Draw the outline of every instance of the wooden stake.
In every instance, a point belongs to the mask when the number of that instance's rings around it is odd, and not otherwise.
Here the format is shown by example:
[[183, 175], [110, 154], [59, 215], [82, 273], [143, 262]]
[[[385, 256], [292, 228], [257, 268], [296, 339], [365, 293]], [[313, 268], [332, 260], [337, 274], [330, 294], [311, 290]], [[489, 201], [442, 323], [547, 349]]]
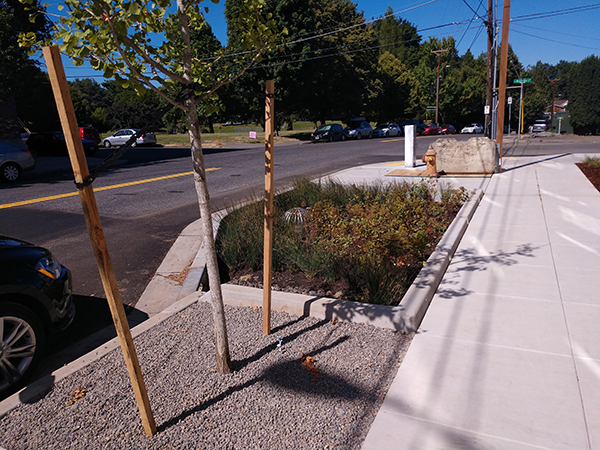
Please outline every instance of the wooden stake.
[[502, 26], [501, 59], [499, 77], [498, 111], [497, 126], [497, 141], [499, 145], [499, 173], [503, 172], [502, 171], [503, 141], [503, 135], [505, 111], [504, 112], [505, 102], [508, 52], [509, 40], [508, 42], [510, 17], [510, 0], [504, 0]]
[[274, 80], [267, 80], [266, 85], [265, 118], [265, 193], [264, 216], [264, 252], [263, 275], [263, 334], [270, 335], [271, 290], [272, 272], [272, 237], [273, 215], [273, 171], [274, 165], [273, 160], [274, 140], [273, 136], [275, 119], [274, 112]]
[[[126, 317], [106, 243], [92, 186], [88, 185], [79, 190], [79, 194], [82, 205], [90, 239], [97, 262], [102, 282], [134, 391], [145, 431], [148, 436], [156, 434], [156, 426], [131, 334]], [[89, 176], [89, 172], [71, 98], [58, 47], [43, 47], [43, 52], [56, 102], [76, 182], [81, 183]]]

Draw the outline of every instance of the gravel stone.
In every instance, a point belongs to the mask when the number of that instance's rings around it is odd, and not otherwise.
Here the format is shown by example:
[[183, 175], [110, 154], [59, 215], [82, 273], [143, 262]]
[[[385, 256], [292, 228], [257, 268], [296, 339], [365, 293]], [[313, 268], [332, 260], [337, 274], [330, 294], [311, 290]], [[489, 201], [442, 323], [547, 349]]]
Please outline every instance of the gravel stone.
[[[213, 326], [210, 304], [201, 301], [159, 324], [134, 340], [158, 430], [153, 438], [145, 435], [121, 351], [118, 349], [57, 383], [40, 399], [33, 403], [21, 405], [0, 420], [0, 445], [8, 450], [33, 449], [276, 449], [359, 449], [413, 337], [366, 325], [327, 321], [272, 312], [272, 335], [262, 335], [262, 310], [258, 308], [226, 307], [229, 342], [234, 371], [226, 376], [215, 371]], [[304, 355], [315, 358], [317, 377], [301, 364]], [[85, 388], [85, 396], [66, 406], [76, 390]], [[282, 347], [276, 346], [282, 337]]]

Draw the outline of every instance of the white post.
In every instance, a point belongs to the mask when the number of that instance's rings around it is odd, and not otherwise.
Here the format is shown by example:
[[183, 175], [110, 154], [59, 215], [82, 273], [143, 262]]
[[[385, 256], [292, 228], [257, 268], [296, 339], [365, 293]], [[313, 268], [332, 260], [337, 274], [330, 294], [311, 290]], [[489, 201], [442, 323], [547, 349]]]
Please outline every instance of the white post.
[[404, 127], [405, 137], [405, 167], [410, 168], [414, 168], [416, 163], [416, 157], [415, 155], [417, 146], [416, 141], [415, 125], [407, 125]]

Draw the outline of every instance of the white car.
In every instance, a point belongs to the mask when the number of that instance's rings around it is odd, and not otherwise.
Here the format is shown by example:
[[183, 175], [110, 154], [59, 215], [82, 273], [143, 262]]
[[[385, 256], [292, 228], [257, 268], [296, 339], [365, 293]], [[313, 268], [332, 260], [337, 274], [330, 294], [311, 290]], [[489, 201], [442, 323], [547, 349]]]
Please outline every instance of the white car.
[[482, 134], [484, 131], [483, 125], [482, 125], [478, 123], [473, 123], [466, 126], [461, 130], [461, 134]]
[[24, 171], [34, 170], [36, 161], [32, 154], [22, 142], [20, 139], [13, 140], [0, 140], [0, 181], [7, 182], [16, 181]]
[[[126, 143], [139, 129], [121, 129], [111, 136], [104, 138], [102, 142], [105, 148], [109, 148], [112, 146], [120, 146]], [[152, 133], [147, 132], [138, 137], [132, 145], [132, 147], [139, 145], [153, 145], [157, 143], [156, 136]]]
[[395, 137], [401, 135], [401, 130], [398, 124], [392, 123], [386, 123], [380, 124], [373, 130], [373, 137], [388, 137], [390, 136]]

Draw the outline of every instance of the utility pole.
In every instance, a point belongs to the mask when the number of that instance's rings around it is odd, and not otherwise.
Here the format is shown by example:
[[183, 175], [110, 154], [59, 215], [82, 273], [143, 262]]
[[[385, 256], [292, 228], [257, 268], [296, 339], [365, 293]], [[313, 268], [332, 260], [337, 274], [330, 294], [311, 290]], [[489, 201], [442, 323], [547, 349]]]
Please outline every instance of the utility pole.
[[439, 84], [440, 72], [441, 54], [450, 50], [446, 49], [441, 49], [439, 50], [432, 50], [431, 53], [433, 53], [437, 54], [438, 58], [437, 78], [436, 99], [436, 112], [435, 121], [436, 125], [439, 125], [438, 117], [439, 107]]
[[560, 81], [560, 79], [550, 79], [552, 80], [548, 80], [552, 83], [552, 93], [551, 112], [551, 122], [550, 126], [552, 127], [553, 126], [554, 110], [555, 90], [555, 85], [557, 81]]
[[487, 113], [485, 116], [485, 136], [491, 139], [492, 112], [493, 90], [493, 74], [494, 56], [493, 47], [494, 35], [493, 12], [493, 0], [488, 0], [488, 17], [486, 22], [488, 39], [487, 48], [487, 75], [486, 98], [486, 109]]
[[503, 10], [502, 31], [501, 54], [499, 88], [498, 107], [498, 117], [497, 130], [499, 130], [497, 141], [499, 145], [499, 159], [500, 157], [499, 171], [501, 174], [502, 168], [503, 134], [504, 118], [504, 111], [506, 92], [506, 84], [507, 70], [508, 54], [509, 40], [508, 42], [510, 17], [510, 0], [504, 0]]

